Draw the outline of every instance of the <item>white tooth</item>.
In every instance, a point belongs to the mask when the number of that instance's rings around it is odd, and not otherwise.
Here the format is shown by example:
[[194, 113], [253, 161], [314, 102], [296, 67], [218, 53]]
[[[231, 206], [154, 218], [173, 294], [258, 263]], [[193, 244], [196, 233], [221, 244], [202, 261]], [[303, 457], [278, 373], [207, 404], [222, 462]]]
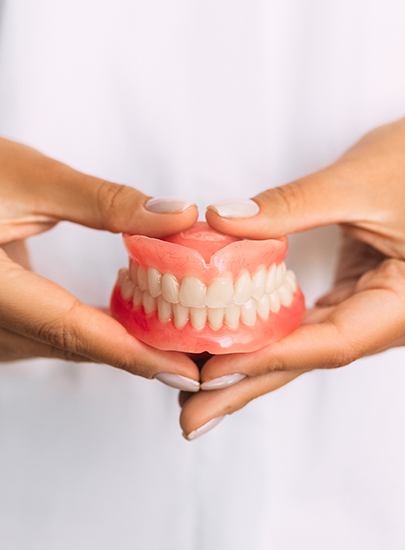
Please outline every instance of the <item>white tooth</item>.
[[256, 304], [254, 300], [250, 299], [246, 303], [242, 305], [241, 310], [241, 317], [244, 324], [248, 326], [254, 326], [256, 322]]
[[270, 299], [268, 294], [264, 294], [263, 296], [258, 303], [257, 308], [257, 312], [261, 319], [265, 321], [267, 321], [269, 317], [270, 307]]
[[174, 324], [177, 329], [180, 330], [185, 327], [188, 321], [188, 314], [189, 312], [188, 308], [178, 303], [173, 306], [174, 318]]
[[134, 308], [138, 308], [141, 305], [142, 301], [142, 292], [137, 286], [134, 291], [133, 300], [133, 306]]
[[137, 284], [137, 273], [138, 265], [135, 263], [131, 261], [130, 262], [129, 271], [129, 275], [134, 284]]
[[281, 305], [280, 303], [280, 299], [277, 291], [273, 291], [269, 296], [270, 306], [270, 311], [273, 313], [278, 313], [280, 309]]
[[145, 314], [149, 314], [153, 313], [156, 309], [156, 300], [147, 292], [143, 292], [142, 299], [142, 304], [144, 308], [145, 312]]
[[206, 305], [210, 308], [221, 308], [226, 306], [232, 303], [233, 292], [232, 275], [228, 273], [213, 280], [208, 287], [206, 297]]
[[156, 269], [150, 266], [147, 271], [147, 276], [148, 286], [149, 292], [152, 297], [158, 297], [161, 293], [161, 273]]
[[122, 268], [118, 270], [117, 283], [120, 287], [126, 279], [128, 279], [128, 269], [124, 268]]
[[285, 275], [286, 273], [286, 266], [284, 262], [282, 263], [280, 263], [277, 267], [276, 278], [275, 285], [276, 283], [276, 288], [278, 288], [283, 284]]
[[206, 285], [199, 279], [195, 277], [189, 276], [185, 276], [182, 280], [180, 287], [179, 296], [179, 300], [182, 305], [189, 307], [201, 308], [205, 306], [206, 292]]
[[286, 273], [285, 278], [285, 285], [286, 283], [294, 294], [297, 289], [297, 284], [296, 277], [294, 272], [290, 270], [289, 269]]
[[232, 329], [236, 329], [239, 327], [240, 311], [240, 306], [239, 306], [235, 304], [231, 304], [226, 308], [225, 313], [225, 322], [228, 327]]
[[179, 302], [179, 284], [175, 276], [170, 273], [165, 273], [162, 277], [161, 283], [162, 287], [162, 294], [165, 300], [169, 302], [174, 304]]
[[224, 308], [208, 308], [208, 321], [211, 328], [211, 329], [215, 331], [220, 329], [222, 327], [224, 318], [225, 310]]
[[265, 291], [265, 285], [266, 281], [267, 271], [264, 265], [260, 265], [256, 271], [252, 279], [252, 288], [251, 293], [252, 297], [258, 300], [262, 297]]
[[147, 288], [147, 278], [146, 271], [142, 266], [138, 266], [137, 273], [137, 281], [138, 285], [141, 290], [141, 291], [145, 291]]
[[267, 294], [271, 294], [276, 288], [276, 282], [277, 268], [276, 264], [272, 264], [270, 268], [268, 269], [267, 274], [265, 290]]
[[194, 329], [198, 330], [202, 330], [205, 326], [207, 317], [207, 308], [203, 307], [201, 308], [191, 308], [190, 311], [191, 323]]
[[236, 281], [235, 286], [233, 300], [236, 304], [242, 304], [248, 301], [251, 295], [251, 290], [252, 284], [250, 275], [248, 271], [244, 269], [241, 272]]
[[161, 295], [157, 300], [157, 304], [159, 320], [163, 323], [166, 323], [171, 319], [172, 315], [172, 307], [170, 303], [165, 300]]
[[135, 287], [131, 280], [127, 277], [123, 280], [123, 281], [121, 285], [121, 294], [125, 301], [126, 300], [132, 299]]
[[291, 305], [293, 298], [293, 294], [290, 288], [286, 285], [282, 285], [277, 291], [279, 296], [281, 305], [285, 307], [289, 307]]

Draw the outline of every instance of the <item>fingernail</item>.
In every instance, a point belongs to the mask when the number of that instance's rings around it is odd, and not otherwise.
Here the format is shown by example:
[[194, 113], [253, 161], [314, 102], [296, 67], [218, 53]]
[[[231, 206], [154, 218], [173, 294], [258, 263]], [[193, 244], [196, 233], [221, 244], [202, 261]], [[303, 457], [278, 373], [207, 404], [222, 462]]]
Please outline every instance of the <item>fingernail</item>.
[[195, 430], [191, 432], [188, 434], [183, 434], [186, 439], [190, 441], [195, 439], [205, 434], [209, 431], [213, 429], [215, 427], [223, 420], [224, 416], [219, 416], [221, 417], [216, 417], [210, 420]]
[[161, 373], [155, 376], [155, 378], [164, 384], [177, 389], [189, 392], [198, 392], [200, 388], [200, 383], [197, 381], [187, 377], [180, 375], [172, 373]]
[[182, 200], [177, 198], [167, 197], [155, 197], [146, 201], [145, 208], [150, 211], [156, 213], [177, 213], [182, 212], [194, 204], [194, 203]]
[[201, 384], [201, 390], [213, 390], [225, 388], [235, 384], [245, 378], [246, 378], [246, 375], [239, 373], [234, 373], [236, 374], [226, 375], [210, 380]]
[[208, 206], [208, 209], [214, 210], [219, 216], [227, 218], [240, 218], [252, 217], [258, 214], [260, 210], [259, 205], [254, 201], [250, 199], [233, 199], [231, 200], [218, 202], [218, 203]]

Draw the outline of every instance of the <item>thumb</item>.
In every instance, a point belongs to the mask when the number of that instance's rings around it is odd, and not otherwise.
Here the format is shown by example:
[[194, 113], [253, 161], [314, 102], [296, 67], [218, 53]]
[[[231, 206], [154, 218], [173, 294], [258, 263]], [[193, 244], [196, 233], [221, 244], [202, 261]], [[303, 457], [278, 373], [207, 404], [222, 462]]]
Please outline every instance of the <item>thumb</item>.
[[219, 232], [251, 239], [264, 239], [301, 231], [324, 225], [356, 221], [356, 219], [364, 219], [364, 205], [358, 196], [359, 190], [358, 186], [353, 186], [339, 168], [331, 167], [283, 186], [269, 189], [256, 196], [251, 200], [243, 200], [225, 201], [209, 206], [206, 215], [208, 223]]

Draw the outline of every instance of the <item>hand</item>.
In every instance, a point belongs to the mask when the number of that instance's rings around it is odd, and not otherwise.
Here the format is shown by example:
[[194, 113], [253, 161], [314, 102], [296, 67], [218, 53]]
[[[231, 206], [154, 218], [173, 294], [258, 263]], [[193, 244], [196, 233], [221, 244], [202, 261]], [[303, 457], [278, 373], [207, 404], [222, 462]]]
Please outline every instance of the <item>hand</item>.
[[[259, 396], [281, 387], [303, 373], [313, 369], [342, 367], [363, 356], [405, 344], [405, 118], [395, 123], [377, 129], [368, 134], [336, 162], [322, 171], [279, 188], [269, 190], [246, 202], [246, 215], [260, 209], [256, 215], [236, 219], [233, 204], [225, 204], [209, 207], [206, 220], [218, 231], [247, 238], [268, 238], [335, 223], [341, 225], [343, 236], [342, 250], [334, 288], [308, 312], [304, 325], [280, 342], [253, 353], [216, 356], [209, 360], [202, 369], [201, 378], [203, 382], [222, 377], [224, 389], [204, 391], [187, 399], [183, 397], [181, 424], [185, 434], [200, 435], [215, 424], [215, 419], [234, 412]], [[231, 385], [233, 380], [245, 377], [235, 385]]]
[[183, 354], [157, 351], [137, 341], [116, 321], [103, 312], [82, 303], [60, 286], [30, 271], [23, 240], [51, 228], [62, 219], [95, 228], [115, 232], [143, 233], [150, 236], [159, 237], [179, 231], [192, 225], [198, 216], [195, 206], [185, 203], [163, 203], [166, 212], [162, 212], [162, 201], [157, 205], [139, 191], [82, 174], [67, 166], [46, 157], [33, 149], [0, 138], [0, 362], [32, 357], [55, 357], [77, 361], [91, 361], [105, 363], [148, 378], [163, 372], [199, 380], [198, 370], [192, 361]]

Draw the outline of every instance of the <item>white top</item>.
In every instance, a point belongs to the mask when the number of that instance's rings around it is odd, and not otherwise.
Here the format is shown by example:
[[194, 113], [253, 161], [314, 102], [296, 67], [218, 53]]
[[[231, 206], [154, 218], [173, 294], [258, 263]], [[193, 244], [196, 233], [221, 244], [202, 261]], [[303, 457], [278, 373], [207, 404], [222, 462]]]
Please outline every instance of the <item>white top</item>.
[[[139, 187], [150, 194], [173, 194], [197, 200], [201, 206], [213, 200], [252, 194], [317, 169], [330, 162], [369, 128], [403, 115], [405, 110], [405, 3], [401, 0], [314, 0], [306, 3], [299, 0], [126, 0], [4, 0], [0, 17], [0, 133], [30, 144], [86, 172]], [[405, 535], [404, 352], [397, 349], [337, 371], [310, 373], [281, 390], [256, 401], [192, 444], [182, 440], [177, 422], [179, 412], [176, 391], [107, 367], [36, 360], [0, 367], [0, 542], [6, 550], [217, 550], [285, 550], [398, 549], [405, 546]], [[90, 303], [106, 303], [118, 268], [127, 260], [120, 238], [64, 223], [51, 232], [31, 241], [35, 268], [61, 283]], [[337, 242], [335, 229], [317, 230], [293, 239], [288, 264], [297, 271], [309, 301], [327, 288], [332, 271], [331, 241]]]

